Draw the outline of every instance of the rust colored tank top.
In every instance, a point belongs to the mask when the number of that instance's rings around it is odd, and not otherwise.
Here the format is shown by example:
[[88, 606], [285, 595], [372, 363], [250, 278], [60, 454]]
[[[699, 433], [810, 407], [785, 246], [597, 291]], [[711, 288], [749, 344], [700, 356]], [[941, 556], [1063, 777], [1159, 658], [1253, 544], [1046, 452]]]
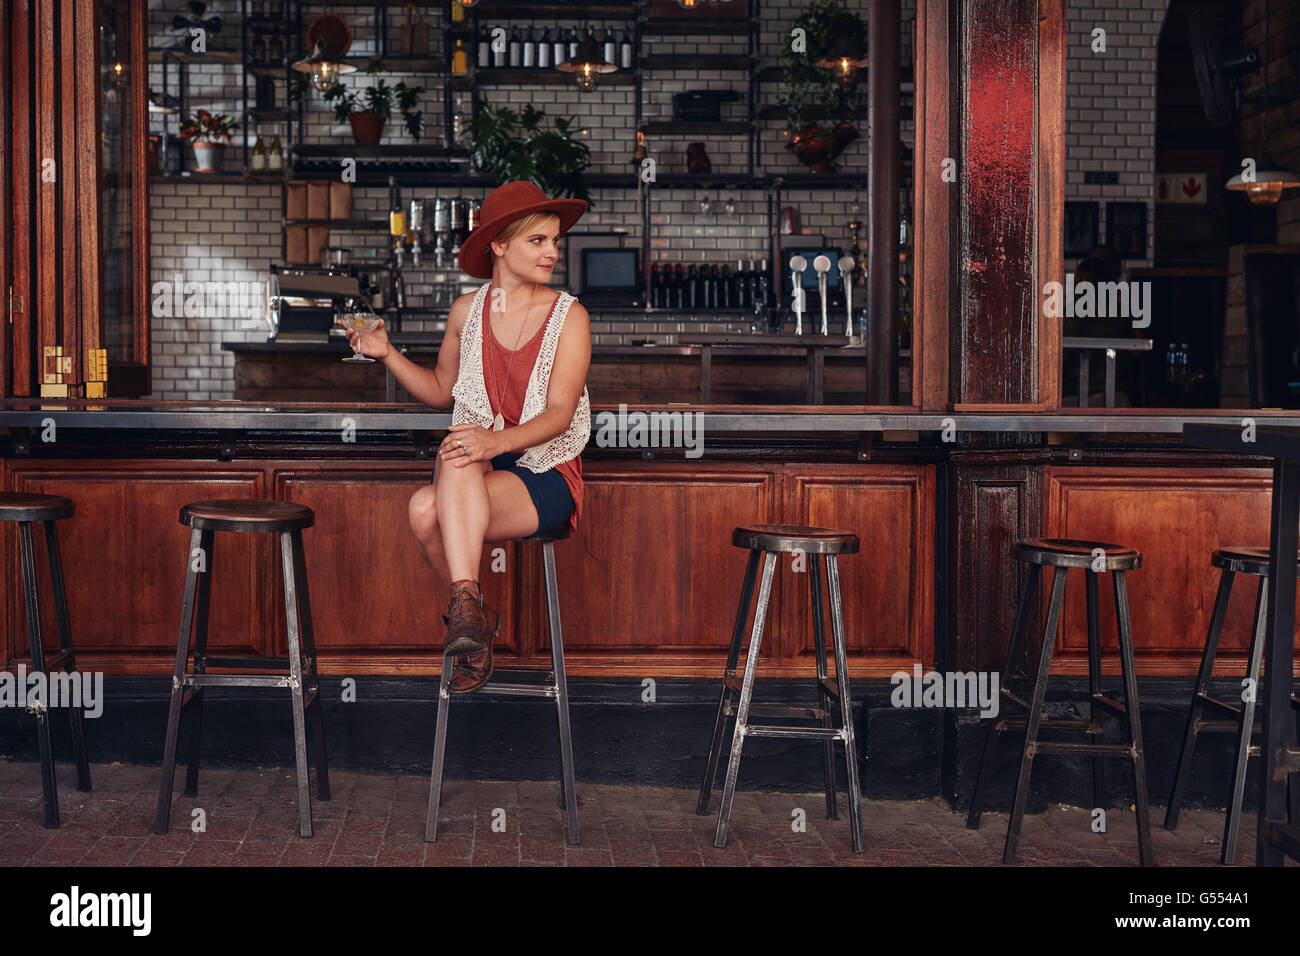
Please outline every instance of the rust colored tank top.
[[[486, 299], [484, 304], [483, 327], [483, 358], [484, 382], [493, 415], [500, 412], [507, 428], [518, 426], [526, 390], [539, 353], [544, 331], [548, 327], [559, 299], [557, 295], [543, 324], [530, 340], [513, 353], [498, 342], [490, 326]], [[568, 521], [570, 531], [576, 531], [582, 507], [583, 485], [581, 474], [581, 456], [554, 467], [564, 480], [574, 501], [574, 509]], [[505, 376], [509, 364], [509, 379]]]

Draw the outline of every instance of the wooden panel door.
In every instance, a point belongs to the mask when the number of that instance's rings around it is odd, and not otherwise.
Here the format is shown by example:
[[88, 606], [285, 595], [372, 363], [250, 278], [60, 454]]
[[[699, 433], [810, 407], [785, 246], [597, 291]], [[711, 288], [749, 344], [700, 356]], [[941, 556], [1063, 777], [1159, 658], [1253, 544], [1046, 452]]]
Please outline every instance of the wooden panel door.
[[[440, 666], [448, 593], [441, 587], [408, 525], [408, 499], [428, 482], [432, 464], [400, 464], [376, 462], [345, 467], [319, 466], [277, 469], [273, 473], [274, 498], [306, 504], [315, 512], [315, 525], [303, 533], [316, 643], [322, 655], [363, 671], [434, 674]], [[508, 622], [517, 621], [517, 545], [508, 542], [485, 547], [479, 575], [485, 601]], [[500, 664], [520, 655], [521, 628], [504, 624], [494, 652]], [[283, 614], [275, 621], [275, 645], [288, 650]]]
[[[1156, 674], [1194, 674], [1201, 653], [1221, 573], [1210, 565], [1211, 552], [1222, 546], [1268, 547], [1271, 473], [1268, 469], [1199, 469], [1054, 467], [1045, 470], [1045, 530], [1049, 536], [1090, 539], [1135, 547], [1143, 553], [1142, 568], [1128, 573], [1133, 635], [1140, 672]], [[1224, 627], [1216, 673], [1244, 673], [1258, 578], [1238, 574]], [[1082, 573], [1074, 572], [1069, 582], [1056, 651], [1064, 672], [1086, 673], [1086, 614]], [[1118, 672], [1113, 595], [1108, 574], [1101, 577], [1101, 631], [1107, 672]]]
[[[565, 650], [589, 669], [608, 663], [612, 672], [661, 674], [698, 672], [705, 662], [721, 661], [729, 644], [748, 553], [731, 545], [731, 532], [736, 526], [774, 519], [778, 478], [771, 472], [749, 466], [693, 466], [685, 463], [641, 463], [630, 469], [615, 463], [594, 463], [584, 470], [584, 509], [578, 535], [556, 546]], [[771, 614], [779, 616], [780, 602], [775, 594]], [[633, 657], [645, 661], [644, 667], [628, 666]], [[766, 657], [772, 656], [772, 645], [765, 642]]]
[[[935, 478], [933, 467], [918, 465], [875, 465], [814, 468], [801, 465], [800, 474], [788, 476], [786, 523], [847, 530], [859, 535], [860, 552], [839, 557], [838, 564], [846, 640], [853, 676], [886, 676], [917, 661], [927, 666], [933, 660], [934, 506]], [[812, 666], [815, 661], [808, 574], [787, 574], [782, 583], [783, 601], [788, 610], [781, 656], [790, 665]], [[826, 597], [826, 636], [831, 654], [830, 597]]]
[[[77, 502], [76, 516], [56, 522], [72, 631], [80, 668], [139, 673], [140, 664], [153, 664], [174, 656], [189, 556], [190, 529], [177, 521], [184, 503], [213, 498], [264, 497], [262, 471], [154, 462], [93, 463], [52, 461], [10, 462], [8, 480], [13, 491], [67, 496]], [[208, 647], [232, 653], [272, 654], [270, 631], [264, 619], [272, 554], [269, 536], [218, 532], [208, 566], [213, 575]], [[35, 527], [42, 630], [47, 647], [56, 646], [57, 632], [43, 531]], [[25, 612], [20, 600], [9, 603], [5, 623], [11, 638], [6, 661], [28, 653]], [[4, 525], [5, 549], [11, 570], [18, 575], [16, 536], [12, 525]]]

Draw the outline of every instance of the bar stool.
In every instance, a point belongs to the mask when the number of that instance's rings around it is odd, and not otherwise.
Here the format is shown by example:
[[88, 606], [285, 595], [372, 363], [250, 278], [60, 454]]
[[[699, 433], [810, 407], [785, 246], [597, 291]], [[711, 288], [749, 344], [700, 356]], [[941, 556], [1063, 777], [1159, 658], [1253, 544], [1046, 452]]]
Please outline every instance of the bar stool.
[[[1256, 708], [1264, 698], [1260, 678], [1267, 610], [1267, 580], [1270, 554], [1268, 548], [1233, 547], [1216, 550], [1211, 557], [1211, 565], [1221, 569], [1219, 586], [1188, 715], [1187, 728], [1164, 824], [1167, 829], [1176, 829], [1198, 734], [1202, 732], [1229, 732], [1237, 735], [1237, 746], [1224, 834], [1221, 861], [1227, 866], [1235, 862], [1248, 759], [1260, 755], [1260, 747], [1250, 743], [1254, 731]], [[1208, 689], [1236, 573], [1255, 575], [1258, 579], [1254, 624], [1249, 652], [1248, 677], [1254, 693], [1239, 706], [1211, 696]], [[1291, 818], [1293, 822], [1300, 819], [1300, 780], [1293, 774], [1288, 778]], [[1207, 719], [1203, 717], [1206, 706], [1236, 719]], [[1300, 701], [1293, 695], [1291, 699], [1293, 710], [1300, 706]]]
[[[1016, 543], [1016, 559], [1028, 563], [1028, 578], [1017, 609], [1009, 651], [1000, 686], [1000, 700], [1023, 711], [1025, 716], [1000, 716], [991, 724], [966, 825], [978, 829], [984, 795], [1000, 735], [1009, 729], [1026, 729], [1026, 737], [1003, 857], [1004, 863], [1014, 863], [1027, 798], [1033, 760], [1037, 754], [1070, 754], [1093, 756], [1093, 806], [1104, 806], [1103, 757], [1122, 756], [1134, 761], [1139, 862], [1145, 866], [1153, 864], [1143, 751], [1126, 578], [1126, 571], [1140, 569], [1142, 556], [1136, 549], [1109, 543], [1067, 539], [1038, 538]], [[1085, 570], [1088, 633], [1090, 720], [1046, 719], [1043, 714], [1054, 644], [1068, 572], [1072, 567]], [[1097, 575], [1102, 571], [1112, 572], [1125, 703], [1120, 703], [1102, 693]], [[1008, 680], [1018, 674], [1041, 568], [1049, 565], [1055, 568], [1040, 661], [1030, 701], [1009, 690]], [[1102, 710], [1127, 716], [1128, 738], [1122, 743], [1103, 744]], [[1091, 738], [1089, 742], [1039, 741], [1040, 730], [1083, 732]]]
[[[155, 833], [166, 834], [169, 821], [179, 728], [183, 710], [191, 708], [191, 721], [185, 795], [197, 794], [197, 787], [204, 690], [207, 686], [288, 688], [292, 699], [300, 833], [304, 839], [312, 835], [305, 720], [311, 717], [319, 799], [329, 801], [329, 785], [309, 593], [301, 531], [315, 523], [313, 510], [298, 503], [260, 499], [226, 499], [194, 502], [180, 508], [180, 524], [192, 527], [155, 827]], [[278, 533], [283, 570], [289, 657], [281, 658], [242, 656], [210, 656], [207, 652], [207, 628], [211, 575], [216, 531], [243, 533]], [[288, 673], [269, 675], [207, 674], [208, 666], [229, 669], [281, 670]], [[192, 672], [187, 669], [192, 629], [194, 648]]]
[[[732, 545], [750, 550], [697, 809], [698, 815], [707, 815], [727, 717], [734, 714], [736, 719], [714, 846], [725, 847], [743, 743], [748, 736], [822, 740], [827, 819], [837, 819], [833, 741], [840, 740], [845, 744], [853, 849], [863, 853], [859, 781], [836, 555], [857, 553], [859, 538], [851, 532], [802, 526], [758, 525], [733, 529]], [[809, 579], [817, 670], [818, 707], [751, 703], [777, 554], [804, 552], [812, 557]], [[836, 668], [836, 683], [828, 678], [819, 558], [827, 563]], [[765, 555], [763, 574], [745, 665], [743, 683], [738, 683], [736, 672], [743, 632], [753, 594], [760, 552]], [[818, 720], [819, 728], [750, 723], [750, 715]], [[831, 699], [839, 704], [841, 727], [833, 727]]]
[[[521, 671], [494, 670], [492, 678], [474, 693], [499, 696], [552, 698], [556, 702], [561, 763], [560, 804], [566, 811], [568, 844], [579, 845], [580, 838], [567, 686], [564, 663], [563, 644], [553, 542], [568, 539], [570, 534], [567, 524], [517, 540], [542, 543], [544, 584], [546, 595], [553, 670], [544, 674], [542, 682], [525, 683], [497, 682], [494, 678], [499, 674], [535, 677], [538, 671]], [[454, 669], [454, 657], [444, 655], [438, 693], [438, 706], [435, 731], [435, 742], [425, 840], [436, 843], [451, 695], [447, 688]]]
[[[75, 503], [66, 497], [38, 494], [0, 492], [0, 521], [16, 523], [24, 585], [25, 603], [32, 673], [42, 675], [49, 689], [49, 673], [75, 673], [75, 663], [55, 520], [74, 516]], [[43, 522], [61, 649], [47, 659], [43, 649], [32, 533], [32, 523]], [[59, 827], [58, 797], [48, 709], [54, 702], [52, 697], [27, 707], [35, 715], [41, 764], [45, 828]], [[65, 701], [70, 718], [78, 791], [91, 791], [91, 781], [83, 728], [84, 701], [76, 707]]]

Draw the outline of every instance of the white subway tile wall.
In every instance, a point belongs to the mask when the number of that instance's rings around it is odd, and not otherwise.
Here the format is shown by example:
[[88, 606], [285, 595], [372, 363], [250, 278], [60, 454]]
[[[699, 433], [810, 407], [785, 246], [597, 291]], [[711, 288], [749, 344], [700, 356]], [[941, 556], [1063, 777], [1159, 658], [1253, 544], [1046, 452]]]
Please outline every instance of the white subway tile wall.
[[[279, 185], [169, 182], [151, 184], [151, 267], [153, 282], [264, 282], [270, 264], [282, 261], [282, 190]], [[654, 261], [731, 263], [767, 255], [767, 195], [759, 191], [710, 191], [711, 212], [700, 211], [703, 189], [655, 189], [651, 218]], [[234, 397], [233, 354], [221, 349], [221, 342], [266, 340], [265, 325], [245, 312], [222, 317], [188, 317], [164, 294], [158, 304], [153, 321], [153, 396], [161, 399], [214, 400]], [[586, 95], [569, 86], [492, 85], [480, 94], [490, 102], [518, 107], [531, 102], [552, 117], [573, 116], [587, 129], [594, 173], [629, 173], [634, 142], [634, 87], [606, 85]], [[847, 249], [849, 220], [866, 220], [868, 133], [863, 119], [860, 138], [846, 149], [838, 161], [840, 171], [861, 177], [858, 189], [785, 191], [781, 200], [798, 210], [803, 230]], [[687, 316], [670, 323], [614, 313], [596, 313], [591, 324], [594, 344], [626, 344], [634, 340], [671, 341], [679, 331], [747, 331], [748, 319]], [[643, 79], [642, 122], [672, 120], [672, 93], [692, 89], [735, 89], [747, 98], [747, 75], [738, 71], [656, 69]], [[650, 135], [646, 144], [661, 173], [686, 172], [686, 143], [704, 141], [715, 173], [741, 173], [747, 171], [747, 140], [733, 135], [680, 136]], [[192, 64], [185, 66], [187, 108], [240, 115], [244, 103], [237, 64]], [[636, 191], [596, 187], [581, 230], [627, 229], [630, 246], [641, 244], [641, 218]], [[760, 28], [760, 66], [776, 66], [792, 20], [807, 6], [807, 0], [764, 0]], [[647, 36], [644, 52], [658, 54], [746, 53], [746, 40], [719, 36]], [[442, 78], [391, 70], [385, 78], [427, 87], [419, 103], [430, 126], [424, 142], [441, 143]], [[774, 173], [806, 171], [782, 143], [783, 119], [762, 121], [760, 170]], [[370, 57], [377, 50], [374, 5], [342, 5], [329, 8], [347, 20], [354, 37], [350, 57]], [[351, 143], [349, 125], [334, 123], [332, 110], [313, 91], [307, 107], [306, 143]], [[405, 272], [410, 307], [431, 306], [435, 283], [466, 277], [408, 265]], [[206, 12], [224, 17], [222, 32], [206, 38], [209, 51], [239, 48], [240, 3], [214, 0]], [[175, 47], [186, 36], [170, 26], [179, 4], [150, 0], [151, 47]], [[225, 158], [225, 173], [243, 173], [241, 144], [280, 133], [287, 154], [284, 126], [269, 122], [239, 131]], [[387, 188], [368, 185], [354, 189], [354, 218], [379, 220], [387, 214]], [[357, 259], [366, 248], [383, 249], [381, 232], [333, 229], [329, 244], [351, 246]], [[903, 69], [910, 76], [915, 0], [902, 3]], [[460, 195], [483, 198], [487, 188], [441, 189], [403, 187], [403, 198]], [[912, 147], [911, 91], [903, 96], [903, 142]], [[384, 130], [385, 144], [413, 143], [397, 121]], [[440, 332], [444, 320], [408, 319], [404, 329]], [[722, 120], [744, 120], [747, 102], [724, 104]], [[444, 5], [421, 5], [427, 22], [441, 24]], [[390, 45], [395, 48], [401, 7], [390, 7]], [[165, 87], [161, 64], [151, 64], [150, 87], [157, 91]], [[363, 87], [374, 80], [357, 72], [344, 81]], [[285, 105], [285, 82], [276, 79], [276, 106]], [[764, 83], [764, 103], [774, 102], [777, 84]], [[866, 18], [866, 0], [848, 0], [850, 7]], [[172, 66], [167, 88], [175, 94], [177, 78]], [[441, 56], [437, 29], [430, 57]], [[561, 21], [561, 25], [585, 28], [586, 21]], [[723, 210], [728, 196], [734, 201], [734, 215]], [[252, 101], [254, 77], [249, 76], [248, 96]]]
[[[1150, 267], [1154, 216], [1156, 117], [1157, 45], [1169, 0], [1072, 0], [1067, 6], [1066, 112], [1065, 159], [1065, 200], [1099, 202], [1099, 243], [1106, 244], [1106, 203], [1143, 201], [1147, 204], [1147, 257], [1125, 259], [1126, 268]], [[1118, 182], [1112, 185], [1086, 184], [1086, 171], [1116, 172]], [[1105, 52], [1094, 52], [1094, 30], [1104, 30]]]

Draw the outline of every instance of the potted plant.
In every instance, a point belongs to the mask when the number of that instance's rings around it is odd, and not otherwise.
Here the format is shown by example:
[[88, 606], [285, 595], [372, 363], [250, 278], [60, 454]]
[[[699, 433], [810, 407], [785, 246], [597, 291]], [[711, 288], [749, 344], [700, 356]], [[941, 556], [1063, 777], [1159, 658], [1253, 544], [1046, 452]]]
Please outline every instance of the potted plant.
[[232, 131], [238, 124], [233, 118], [224, 114], [213, 114], [206, 110], [196, 110], [195, 118], [182, 120], [179, 124], [179, 136], [190, 141], [195, 153], [196, 173], [220, 173], [223, 167], [224, 149], [232, 142]]
[[[375, 84], [359, 90], [346, 88], [337, 82], [323, 94], [323, 98], [334, 105], [336, 122], [348, 121], [352, 127], [355, 142], [359, 145], [375, 145], [380, 142], [384, 125], [391, 117], [395, 102], [402, 116], [405, 130], [418, 142], [425, 130], [422, 112], [414, 109], [423, 87], [410, 88], [402, 81], [390, 86], [381, 76]], [[364, 71], [372, 75], [383, 70], [382, 63], [375, 61]]]
[[788, 146], [814, 173], [832, 172], [834, 158], [859, 135], [852, 122], [858, 107], [857, 80], [847, 85], [840, 83], [832, 71], [815, 65], [829, 54], [834, 40], [844, 38], [854, 48], [865, 52], [867, 45], [867, 25], [860, 17], [844, 8], [835, 0], [815, 0], [791, 25], [788, 35], [795, 29], [803, 29], [805, 50], [796, 53], [791, 42], [783, 53], [780, 63], [784, 73], [777, 102], [787, 109]]
[[472, 136], [471, 158], [477, 169], [496, 175], [498, 184], [516, 180], [531, 181], [551, 198], [570, 197], [591, 201], [583, 173], [590, 165], [590, 150], [573, 129], [574, 118], [556, 118], [553, 129], [545, 127], [546, 113], [528, 104], [519, 113], [507, 107], [494, 107], [482, 99], [476, 114], [468, 126]]

